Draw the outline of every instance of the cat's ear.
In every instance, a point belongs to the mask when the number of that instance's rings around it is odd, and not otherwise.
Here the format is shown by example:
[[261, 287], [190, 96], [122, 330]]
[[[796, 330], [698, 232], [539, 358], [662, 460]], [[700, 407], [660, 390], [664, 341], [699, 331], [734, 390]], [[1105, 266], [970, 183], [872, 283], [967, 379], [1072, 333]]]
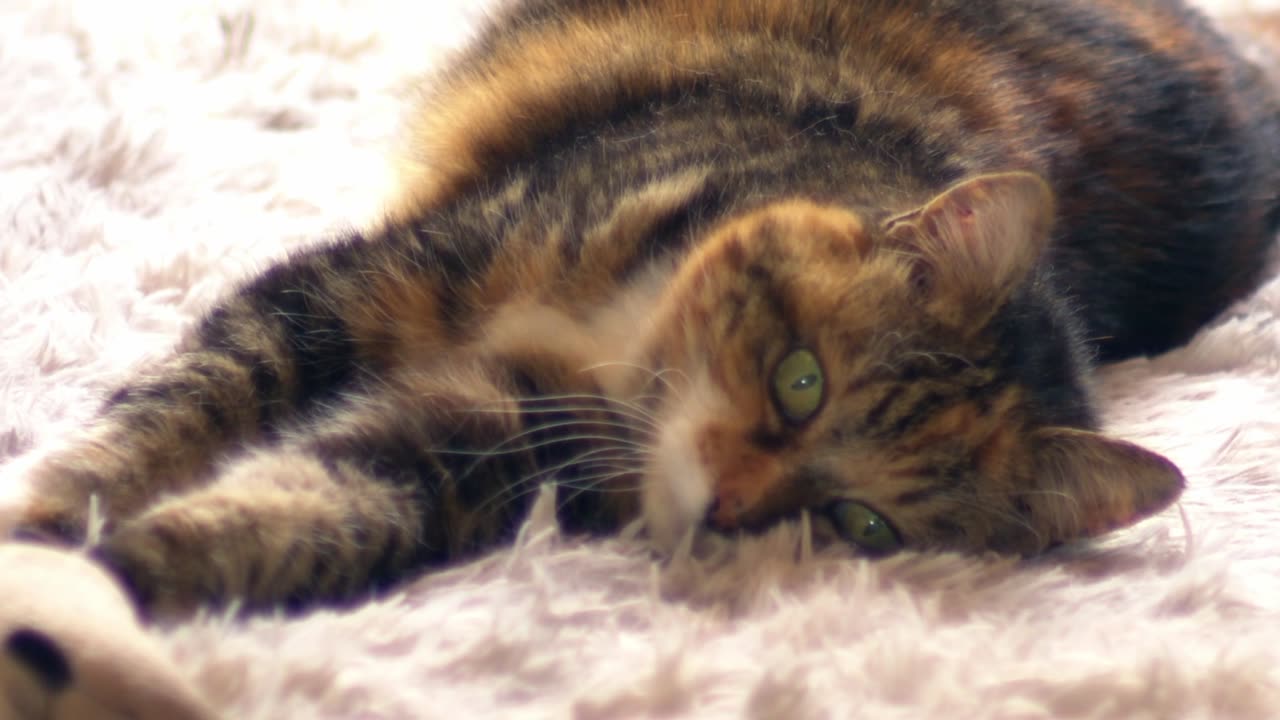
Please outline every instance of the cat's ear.
[[997, 300], [1003, 297], [1027, 275], [1047, 245], [1055, 213], [1055, 199], [1049, 187], [1038, 175], [1019, 171], [976, 176], [952, 186], [921, 207], [887, 221], [885, 227], [891, 245], [902, 247], [915, 257], [917, 276], [930, 286], [935, 286], [941, 291]]
[[1040, 536], [1041, 549], [1050, 545], [1090, 538], [1130, 525], [1166, 508], [1180, 496], [1185, 484], [1182, 473], [1172, 462], [1160, 455], [1129, 442], [1088, 431], [1068, 428], [1045, 428], [1032, 435], [1036, 486], [1023, 498], [1031, 512], [1031, 522]]

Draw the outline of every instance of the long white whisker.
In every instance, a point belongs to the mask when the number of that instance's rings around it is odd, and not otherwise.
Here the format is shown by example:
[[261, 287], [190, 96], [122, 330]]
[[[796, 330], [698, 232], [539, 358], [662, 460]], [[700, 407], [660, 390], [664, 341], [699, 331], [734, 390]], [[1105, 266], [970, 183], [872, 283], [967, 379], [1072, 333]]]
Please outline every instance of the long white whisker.
[[[982, 498], [963, 495], [953, 492], [941, 493], [940, 497], [964, 506], [972, 508], [1004, 520], [1025, 529], [1039, 540], [1042, 540], [1042, 533], [1027, 520], [1014, 513], [1003, 510], [990, 503], [982, 502]], [[1054, 491], [1044, 491], [1050, 493]], [[1035, 491], [1029, 491], [1028, 494]]]
[[[639, 432], [650, 432], [658, 427], [651, 418], [634, 414], [617, 408], [594, 406], [580, 406], [552, 405], [544, 407], [530, 406], [526, 404], [518, 408], [476, 408], [471, 412], [505, 415], [522, 415], [528, 413], [561, 412], [565, 413], [584, 412], [596, 412], [606, 415], [614, 415], [631, 421], [637, 424], [633, 429]], [[582, 421], [591, 421], [588, 417]]]
[[[628, 424], [618, 422], [573, 418], [575, 419], [559, 420], [532, 426], [503, 440], [490, 448], [487, 452], [494, 453], [501, 451], [503, 447], [513, 442], [541, 433], [562, 428], [587, 425], [592, 427], [607, 428], [619, 428], [627, 430], [632, 429]], [[530, 449], [543, 446], [552, 440], [539, 442], [524, 447]], [[614, 438], [621, 442], [640, 444], [622, 437]], [[583, 437], [575, 437], [571, 439], [590, 439]]]
[[[576, 455], [571, 459], [549, 467], [537, 468], [532, 472], [513, 481], [498, 491], [490, 498], [475, 508], [476, 513], [482, 511], [497, 502], [516, 499], [530, 491], [521, 488], [530, 485], [536, 488], [539, 483], [533, 482], [539, 478], [550, 477], [561, 470], [587, 462], [587, 458], [604, 453], [622, 451], [635, 454], [635, 450], [606, 445], [590, 449]], [[624, 457], [610, 456], [608, 460], [626, 459]]]
[[613, 472], [591, 477], [591, 483], [586, 485], [566, 484], [562, 486], [572, 491], [567, 493], [557, 504], [557, 510], [564, 507], [573, 500], [584, 493], [588, 492], [606, 494], [626, 494], [639, 492], [641, 488], [640, 482], [633, 486], [611, 487], [601, 487], [619, 477], [630, 474], [626, 472]]
[[[569, 393], [567, 394], [509, 398], [492, 403], [493, 407], [479, 407], [472, 409], [477, 412], [488, 412], [502, 414], [521, 414], [528, 411], [597, 412], [605, 412], [627, 417], [646, 426], [656, 428], [657, 419], [649, 411], [634, 403], [601, 395], [581, 393]], [[567, 405], [566, 401], [596, 401], [601, 404]], [[518, 407], [505, 407], [510, 403], [514, 403]]]
[[620, 361], [601, 362], [583, 369], [584, 372], [601, 368], [613, 366], [622, 367], [637, 370], [646, 374], [652, 379], [661, 383], [679, 399], [681, 395], [680, 390], [665, 376], [669, 374], [680, 376], [687, 386], [690, 380], [683, 371], [673, 368], [667, 368], [655, 371], [637, 364]]
[[596, 473], [570, 482], [556, 483], [561, 487], [574, 491], [570, 498], [574, 497], [584, 492], [615, 493], [628, 493], [640, 491], [641, 485], [639, 481], [632, 485], [612, 487], [602, 487], [612, 480], [636, 473], [631, 470], [617, 470], [607, 472]]
[[493, 457], [535, 450], [562, 442], [568, 442], [586, 440], [604, 440], [614, 442], [633, 447], [638, 450], [645, 448], [644, 444], [623, 438], [600, 434], [569, 434], [516, 446], [503, 448], [500, 444], [488, 449], [477, 450], [473, 449], [444, 448], [434, 447], [425, 449], [430, 453], [449, 456], [472, 457], [483, 459]]
[[[521, 447], [486, 453], [465, 453], [478, 459], [457, 476], [459, 483], [472, 475], [487, 458], [516, 452], [529, 451], [566, 442], [587, 441], [599, 441], [603, 443], [616, 443], [612, 445], [604, 445], [594, 450], [626, 448], [631, 448], [637, 451], [642, 451], [646, 449], [644, 445], [623, 439], [601, 434], [584, 433], [560, 436], [551, 438], [538, 442], [527, 444]], [[553, 468], [538, 468], [535, 474], [544, 474], [550, 470], [561, 469], [557, 466]]]

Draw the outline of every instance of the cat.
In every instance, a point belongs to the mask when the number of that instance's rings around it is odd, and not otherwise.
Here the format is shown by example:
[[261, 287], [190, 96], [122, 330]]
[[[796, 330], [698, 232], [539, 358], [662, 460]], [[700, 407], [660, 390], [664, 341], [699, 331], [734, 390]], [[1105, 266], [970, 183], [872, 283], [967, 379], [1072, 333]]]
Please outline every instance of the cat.
[[1280, 108], [1270, 64], [1249, 61], [1205, 19], [1178, 0], [528, 0], [507, 5], [430, 86], [411, 128], [402, 189], [382, 222], [295, 253], [228, 294], [161, 360], [106, 397], [97, 420], [28, 473], [34, 490], [17, 536], [92, 545], [91, 553], [119, 577], [144, 613], [161, 618], [237, 601], [247, 610], [351, 601], [510, 540], [542, 484], [556, 483], [559, 519], [570, 532], [607, 533], [639, 518], [656, 548], [669, 551], [692, 532], [751, 533], [808, 512], [816, 529], [873, 557], [906, 549], [1033, 554], [1132, 524], [1171, 505], [1185, 486], [1179, 468], [1157, 453], [1100, 432], [1089, 385], [1093, 364], [1173, 349], [1259, 283], [1280, 213]]

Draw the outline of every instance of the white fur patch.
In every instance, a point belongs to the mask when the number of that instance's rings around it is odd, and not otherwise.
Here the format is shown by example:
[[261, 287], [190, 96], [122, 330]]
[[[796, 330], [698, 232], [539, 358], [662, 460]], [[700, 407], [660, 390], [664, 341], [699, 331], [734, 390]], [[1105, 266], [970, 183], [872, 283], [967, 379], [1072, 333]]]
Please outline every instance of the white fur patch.
[[659, 443], [654, 451], [654, 458], [644, 477], [642, 512], [652, 541], [660, 549], [669, 552], [680, 542], [684, 535], [701, 523], [709, 508], [712, 497], [712, 481], [699, 459], [694, 444], [694, 436], [697, 425], [686, 416], [667, 420], [662, 430]]

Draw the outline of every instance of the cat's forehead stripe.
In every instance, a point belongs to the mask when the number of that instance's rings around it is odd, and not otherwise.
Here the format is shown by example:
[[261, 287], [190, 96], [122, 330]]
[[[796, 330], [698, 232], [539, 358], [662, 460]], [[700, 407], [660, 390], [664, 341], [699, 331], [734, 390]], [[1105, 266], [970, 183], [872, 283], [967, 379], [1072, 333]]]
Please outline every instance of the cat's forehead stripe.
[[893, 498], [892, 503], [897, 506], [907, 506], [920, 504], [937, 499], [941, 495], [948, 491], [943, 487], [939, 485], [926, 485], [902, 492]]

